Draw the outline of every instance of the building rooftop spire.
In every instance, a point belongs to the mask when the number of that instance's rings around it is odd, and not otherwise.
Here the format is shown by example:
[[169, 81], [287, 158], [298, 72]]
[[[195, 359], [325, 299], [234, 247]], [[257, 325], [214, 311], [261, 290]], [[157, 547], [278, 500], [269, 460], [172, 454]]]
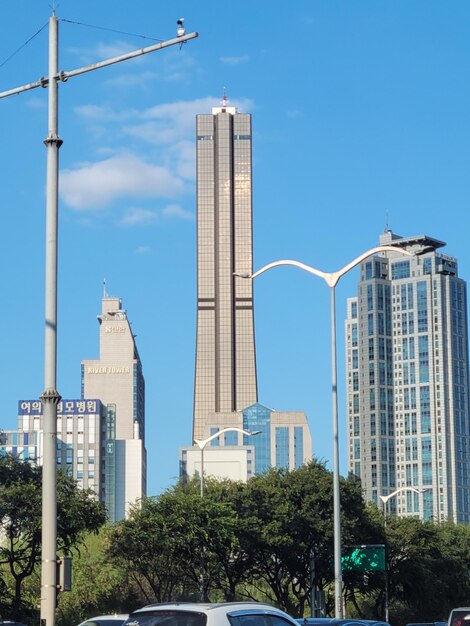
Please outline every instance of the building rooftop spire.
[[228, 104], [228, 100], [226, 88], [224, 85], [223, 91], [223, 95], [221, 103], [222, 107], [226, 108]]

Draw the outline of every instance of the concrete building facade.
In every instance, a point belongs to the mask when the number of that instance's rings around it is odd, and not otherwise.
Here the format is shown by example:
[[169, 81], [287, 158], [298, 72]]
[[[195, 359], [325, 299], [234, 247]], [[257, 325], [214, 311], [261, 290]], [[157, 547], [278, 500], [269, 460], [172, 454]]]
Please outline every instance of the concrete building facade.
[[[252, 476], [266, 472], [270, 467], [295, 469], [312, 459], [312, 440], [306, 416], [303, 412], [278, 412], [256, 403], [241, 411], [224, 413], [216, 412], [207, 415], [205, 439], [228, 427], [233, 427], [258, 434], [249, 437], [237, 431], [225, 432], [207, 444], [204, 453], [204, 476], [209, 474], [215, 477], [246, 481]], [[180, 472], [183, 477], [192, 476], [200, 471], [200, 451], [197, 446], [180, 448]]]
[[105, 458], [108, 474], [114, 473], [114, 480], [109, 476], [107, 491], [103, 494], [110, 516], [115, 519], [121, 519], [127, 515], [131, 506], [146, 494], [145, 405], [145, 385], [141, 362], [132, 329], [120, 299], [105, 294], [102, 299], [102, 310], [98, 317], [99, 325], [99, 359], [82, 361], [81, 368], [82, 399], [99, 398], [106, 409], [105, 444]]
[[[105, 484], [103, 453], [104, 455], [103, 437], [106, 414], [105, 408], [99, 400], [66, 399], [59, 402], [57, 409], [57, 433], [56, 456], [58, 468], [64, 468], [68, 474], [76, 480], [80, 488], [93, 490], [99, 499], [104, 496]], [[42, 466], [43, 460], [43, 403], [39, 400], [19, 400], [18, 405], [18, 431], [6, 432], [7, 438], [2, 450], [24, 460], [30, 460]]]

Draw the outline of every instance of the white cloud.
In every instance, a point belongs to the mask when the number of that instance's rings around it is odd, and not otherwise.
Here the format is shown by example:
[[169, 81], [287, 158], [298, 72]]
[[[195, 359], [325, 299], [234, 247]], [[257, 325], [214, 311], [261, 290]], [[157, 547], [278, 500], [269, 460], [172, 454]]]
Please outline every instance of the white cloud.
[[101, 106], [90, 104], [75, 107], [74, 111], [79, 116], [87, 121], [102, 122], [121, 122], [131, 118], [136, 113], [131, 110], [117, 112], [113, 110], [108, 106]]
[[106, 80], [106, 84], [109, 86], [130, 88], [131, 87], [146, 86], [150, 83], [155, 81], [161, 77], [157, 72], [149, 71], [145, 71], [140, 73], [135, 72], [129, 73], [124, 73], [114, 78]]
[[184, 209], [180, 206], [175, 204], [170, 204], [165, 207], [162, 211], [162, 215], [166, 217], [174, 217], [185, 220], [193, 220], [195, 216], [191, 212]]
[[74, 170], [69, 169], [61, 172], [61, 197], [68, 206], [80, 210], [93, 210], [105, 207], [118, 198], [127, 196], [140, 197], [173, 197], [181, 193], [183, 189], [183, 182], [167, 169], [158, 165], [151, 164], [132, 154], [122, 154], [94, 163], [85, 163], [78, 166]]
[[47, 109], [48, 105], [47, 98], [43, 98], [36, 96], [30, 96], [26, 101], [26, 105], [28, 108], [35, 109]]
[[[190, 101], [181, 101], [159, 105], [150, 108], [140, 114], [136, 123], [127, 126], [123, 129], [128, 134], [154, 144], [170, 144], [181, 140], [194, 141], [195, 115], [203, 113], [210, 113], [213, 106], [220, 106], [220, 98], [207, 97]], [[234, 106], [241, 111], [252, 110], [252, 102], [247, 99], [229, 101], [229, 106]]]
[[127, 42], [120, 41], [116, 41], [112, 43], [99, 43], [92, 47], [88, 47], [84, 48], [68, 46], [67, 51], [68, 53], [75, 56], [79, 61], [86, 65], [98, 62], [110, 58], [124, 54], [138, 48], [139, 46], [133, 46]]
[[151, 252], [151, 247], [147, 246], [140, 246], [135, 249], [135, 253], [140, 255], [147, 254]]
[[[134, 108], [119, 110], [110, 105], [102, 106], [91, 104], [76, 107], [75, 112], [81, 119], [84, 131], [88, 135], [99, 139], [95, 146], [95, 161], [80, 163], [61, 171], [60, 190], [62, 201], [73, 209], [92, 212], [108, 207], [111, 203], [123, 198], [130, 198], [137, 203], [140, 198], [166, 198], [173, 200], [192, 190], [195, 176], [195, 115], [202, 113], [210, 113], [212, 106], [220, 106], [220, 100], [212, 96], [198, 99], [163, 104], [140, 110]], [[123, 216], [121, 224], [128, 226], [152, 219], [150, 215], [136, 213]], [[248, 98], [229, 102], [240, 111], [253, 111], [253, 105]], [[180, 209], [173, 214], [187, 220], [191, 214]], [[172, 215], [170, 210], [157, 215]], [[125, 144], [127, 149], [123, 154], [121, 146]]]
[[220, 57], [220, 59], [221, 63], [229, 65], [236, 65], [249, 61], [249, 56], [247, 55], [243, 55], [239, 56], [228, 56]]
[[120, 224], [123, 226], [138, 226], [147, 225], [155, 222], [157, 218], [157, 213], [151, 210], [139, 208], [130, 208], [120, 220]]

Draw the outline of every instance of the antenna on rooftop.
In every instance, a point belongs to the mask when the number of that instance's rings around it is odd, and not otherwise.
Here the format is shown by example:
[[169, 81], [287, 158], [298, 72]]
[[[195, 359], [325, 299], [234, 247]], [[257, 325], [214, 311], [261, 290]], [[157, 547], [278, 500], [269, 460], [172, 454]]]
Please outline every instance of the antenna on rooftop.
[[384, 232], [388, 232], [390, 231], [389, 224], [389, 214], [388, 209], [385, 213], [385, 227]]
[[107, 298], [108, 295], [106, 289], [106, 278], [104, 278], [103, 281], [103, 298]]
[[221, 105], [222, 103], [222, 107], [227, 107], [228, 103], [228, 99], [226, 91], [226, 87], [224, 87], [223, 90], [223, 95]]

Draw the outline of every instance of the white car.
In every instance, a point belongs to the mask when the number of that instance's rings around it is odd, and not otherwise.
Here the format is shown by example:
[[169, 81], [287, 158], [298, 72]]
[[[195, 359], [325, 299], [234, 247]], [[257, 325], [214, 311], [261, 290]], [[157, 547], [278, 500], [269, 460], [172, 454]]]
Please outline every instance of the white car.
[[297, 622], [286, 613], [267, 604], [255, 602], [234, 602], [230, 603], [173, 603], [151, 604], [131, 613], [124, 626], [298, 626]]
[[94, 617], [88, 619], [79, 624], [79, 626], [121, 626], [125, 622], [129, 615], [127, 614], [113, 614], [109, 615], [101, 615]]

